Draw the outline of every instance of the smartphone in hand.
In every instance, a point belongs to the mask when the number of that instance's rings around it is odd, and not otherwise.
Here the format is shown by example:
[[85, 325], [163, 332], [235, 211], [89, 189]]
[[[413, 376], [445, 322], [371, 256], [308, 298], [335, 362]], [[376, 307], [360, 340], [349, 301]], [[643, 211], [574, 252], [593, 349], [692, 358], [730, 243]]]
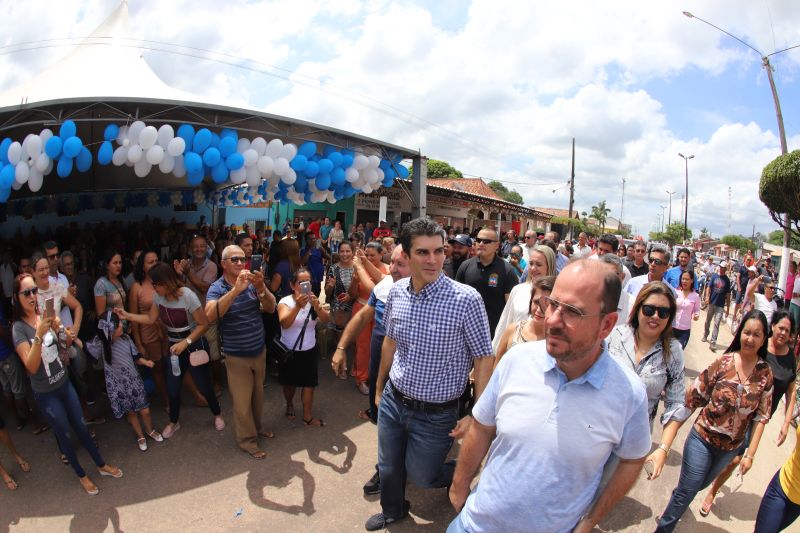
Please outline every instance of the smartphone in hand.
[[262, 270], [263, 256], [260, 254], [253, 254], [251, 257], [251, 261], [250, 272], [258, 272]]
[[50, 297], [45, 300], [45, 304], [44, 317], [47, 318], [51, 318], [55, 317], [54, 298]]
[[308, 281], [301, 281], [300, 284], [301, 294], [310, 295], [311, 291], [311, 283]]

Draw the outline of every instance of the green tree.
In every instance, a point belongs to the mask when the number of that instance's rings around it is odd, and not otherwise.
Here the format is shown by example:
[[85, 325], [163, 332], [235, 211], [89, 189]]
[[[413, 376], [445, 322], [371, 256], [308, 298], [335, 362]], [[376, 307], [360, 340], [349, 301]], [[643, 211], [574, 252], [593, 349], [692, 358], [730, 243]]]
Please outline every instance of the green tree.
[[774, 221], [782, 228], [786, 229], [782, 214], [789, 214], [789, 228], [800, 230], [798, 223], [800, 219], [800, 150], [795, 150], [786, 154], [779, 156], [764, 167], [759, 184], [759, 196], [762, 202], [767, 206]]
[[[451, 178], [463, 178], [463, 173], [453, 167], [448, 163], [444, 161], [432, 159], [427, 160], [427, 177], [432, 179]], [[410, 171], [410, 177], [413, 177], [413, 165]]]
[[[678, 244], [683, 242], [684, 226], [681, 222], [677, 222], [668, 225], [664, 232], [650, 232], [649, 235], [650, 240], [667, 242], [671, 246]], [[687, 232], [687, 238], [691, 240], [692, 236], [692, 232], [690, 228]]]
[[721, 238], [721, 242], [738, 250], [742, 253], [749, 251], [754, 252], [757, 247], [754, 241], [749, 238], [738, 235], [727, 235]]
[[591, 207], [591, 217], [595, 219], [600, 226], [602, 233], [605, 229], [605, 224], [607, 219], [607, 215], [610, 213], [611, 209], [606, 207], [606, 202], [607, 201], [603, 200], [596, 205]]
[[520, 205], [524, 203], [522, 196], [518, 192], [514, 190], [510, 190], [503, 184], [499, 181], [495, 180], [491, 180], [487, 185], [499, 195], [503, 200]]
[[[775, 245], [782, 246], [783, 242], [783, 230], [776, 230], [769, 233], [766, 241], [771, 244]], [[792, 230], [790, 243], [790, 247], [796, 249], [800, 249], [800, 237], [797, 232], [793, 231]]]

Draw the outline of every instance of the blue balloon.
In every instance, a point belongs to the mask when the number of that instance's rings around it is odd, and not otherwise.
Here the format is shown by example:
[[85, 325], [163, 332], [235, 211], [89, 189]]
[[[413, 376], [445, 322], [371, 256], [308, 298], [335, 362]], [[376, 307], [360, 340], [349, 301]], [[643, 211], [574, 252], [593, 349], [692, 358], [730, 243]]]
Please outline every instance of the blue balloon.
[[296, 191], [302, 193], [306, 191], [307, 187], [307, 179], [301, 175], [297, 175], [296, 180], [294, 184], [294, 187]]
[[0, 187], [0, 203], [6, 203], [10, 195], [11, 189], [10, 187]]
[[186, 148], [186, 151], [191, 151], [193, 144], [193, 140], [195, 135], [195, 131], [192, 125], [186, 124], [182, 124], [178, 129], [176, 135], [184, 139]]
[[13, 141], [7, 137], [0, 143], [0, 163], [4, 164], [8, 164], [8, 149], [10, 145], [11, 145]]
[[392, 169], [391, 167], [384, 171], [384, 179], [389, 178], [394, 179], [397, 175], [393, 168]]
[[398, 174], [402, 179], [406, 179], [408, 178], [410, 174], [408, 168], [403, 165], [395, 165], [396, 170]]
[[235, 136], [222, 136], [218, 148], [220, 152], [221, 156], [226, 158], [230, 155], [236, 151], [237, 145], [237, 141]]
[[331, 173], [332, 179], [334, 176], [336, 180], [341, 182], [344, 183], [345, 177], [345, 173], [344, 169], [340, 168], [334, 168], [332, 172]]
[[199, 154], [192, 152], [187, 152], [184, 156], [184, 164], [185, 168], [189, 174], [193, 173], [202, 172], [202, 159]]
[[58, 136], [53, 136], [46, 142], [45, 147], [45, 151], [46, 155], [52, 159], [58, 158], [62, 151], [62, 146], [63, 146], [61, 138]]
[[334, 194], [334, 198], [338, 201], [344, 199], [344, 193], [340, 191], [335, 191]]
[[315, 181], [315, 184], [318, 190], [326, 190], [330, 187], [332, 182], [331, 178], [327, 175], [319, 175]]
[[60, 158], [57, 165], [57, 175], [62, 178], [66, 178], [71, 172], [73, 168], [73, 159], [65, 156]]
[[229, 155], [226, 159], [226, 165], [229, 170], [238, 170], [244, 166], [244, 157], [237, 152], [236, 152]]
[[64, 141], [62, 149], [65, 156], [69, 158], [73, 158], [77, 157], [83, 146], [81, 141], [77, 136], [73, 136], [68, 138]]
[[298, 154], [308, 158], [312, 156], [316, 153], [317, 149], [316, 143], [309, 141], [302, 143], [298, 148]]
[[331, 145], [324, 145], [322, 153], [323, 153], [324, 157], [327, 157], [332, 153], [336, 151], [335, 147]]
[[304, 195], [305, 202], [307, 203], [311, 203], [313, 199], [313, 193], [310, 191], [306, 191]]
[[229, 170], [226, 165], [226, 161], [220, 160], [214, 167], [211, 172], [211, 176], [213, 181], [218, 184], [221, 184], [228, 180], [229, 174]]
[[319, 167], [317, 163], [313, 161], [308, 161], [305, 166], [304, 173], [310, 178], [316, 177], [319, 173]]
[[343, 162], [343, 156], [338, 152], [335, 151], [327, 155], [327, 159], [330, 160], [334, 167], [335, 168], [341, 167]]
[[389, 188], [393, 186], [394, 182], [394, 178], [395, 177], [386, 175], [382, 183], [383, 186]]
[[[333, 172], [330, 175], [331, 182], [336, 186], [344, 186], [346, 181], [344, 173]], [[323, 174], [321, 173], [317, 179], [322, 176], [328, 174]]]
[[0, 188], [10, 188], [15, 180], [15, 168], [12, 164], [7, 164], [0, 171]]
[[109, 140], [105, 140], [101, 145], [98, 151], [97, 158], [98, 162], [102, 165], [108, 165], [112, 161], [113, 153], [113, 148], [112, 144]]
[[227, 128], [223, 128], [219, 135], [221, 139], [228, 138], [234, 139], [234, 145], [238, 140], [238, 133], [235, 129]]
[[220, 147], [219, 146], [220, 140], [220, 136], [217, 134], [212, 132], [212, 136], [210, 146], [216, 148]]
[[194, 152], [198, 153], [202, 153], [210, 146], [212, 139], [212, 133], [207, 128], [203, 128], [198, 131], [195, 135], [192, 147]]
[[66, 120], [61, 126], [59, 132], [59, 136], [64, 139], [71, 137], [76, 136], [77, 131], [76, 124], [71, 120]]
[[188, 173], [188, 183], [191, 185], [196, 186], [202, 183], [204, 176], [202, 171], [197, 171]]
[[118, 125], [112, 123], [112, 124], [107, 125], [104, 131], [104, 141], [114, 141], [118, 136], [120, 129]]
[[330, 173], [333, 169], [334, 166], [332, 162], [328, 159], [322, 159], [318, 162], [320, 174], [321, 173]]
[[341, 167], [346, 169], [351, 167], [353, 165], [354, 159], [352, 155], [342, 153], [342, 160]]
[[354, 157], [354, 151], [349, 149], [345, 149], [341, 150], [342, 155], [346, 157], [347, 156]]
[[278, 182], [278, 189], [281, 191], [286, 191], [288, 188], [289, 187], [286, 183], [281, 180], [279, 181]]
[[382, 158], [379, 164], [379, 168], [385, 171], [391, 166], [391, 162], [390, 161]]
[[92, 159], [92, 155], [87, 147], [83, 146], [79, 152], [78, 156], [75, 160], [75, 166], [79, 172], [87, 172], [91, 167]]
[[209, 167], [213, 167], [217, 166], [221, 159], [220, 151], [216, 148], [212, 147], [208, 147], [203, 154], [203, 163]]
[[290, 163], [290, 167], [296, 171], [296, 172], [300, 172], [304, 170], [306, 166], [307, 162], [307, 158], [303, 155], [297, 154]]

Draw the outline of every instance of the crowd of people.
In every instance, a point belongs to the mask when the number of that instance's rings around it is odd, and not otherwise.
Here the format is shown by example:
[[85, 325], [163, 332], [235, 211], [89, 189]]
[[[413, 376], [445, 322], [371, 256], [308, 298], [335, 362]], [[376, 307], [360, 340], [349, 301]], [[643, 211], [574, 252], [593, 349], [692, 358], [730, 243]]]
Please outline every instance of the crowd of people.
[[[384, 221], [351, 226], [346, 233], [338, 220], [286, 220], [280, 231], [182, 224], [151, 219], [125, 225], [66, 226], [46, 235], [19, 232], [1, 248], [0, 271], [3, 299], [0, 320], [0, 382], [9, 413], [18, 428], [55, 436], [59, 458], [71, 466], [88, 495], [100, 491], [78, 460], [70, 432], [90, 454], [99, 475], [121, 478], [124, 472], [101, 457], [91, 426], [105, 422], [104, 414], [127, 420], [140, 451], [177, 434], [183, 394], [211, 411], [210, 432], [226, 428], [219, 401], [226, 388], [230, 397], [236, 446], [257, 460], [266, 458], [266, 444], [275, 434], [263, 425], [264, 388], [272, 372], [283, 390], [285, 417], [316, 429], [326, 425], [313, 409], [321, 359], [332, 354], [331, 369], [366, 398], [358, 417], [377, 425], [376, 472], [362, 490], [380, 496], [381, 510], [366, 520], [366, 530], [375, 531], [406, 517], [411, 506], [405, 491], [407, 478], [421, 487], [447, 487], [456, 514], [447, 532], [520, 531], [589, 531], [610, 512], [641, 475], [657, 483], [681, 427], [698, 410], [686, 437], [679, 481], [653, 528], [672, 532], [694, 498], [705, 489], [700, 514], [710, 513], [717, 493], [731, 474], [744, 475], [754, 464], [765, 425], [781, 407], [780, 446], [796, 419], [797, 327], [800, 310], [800, 285], [794, 264], [785, 302], [776, 302], [774, 272], [769, 263], [746, 256], [740, 267], [697, 258], [689, 249], [679, 249], [675, 263], [668, 246], [637, 240], [627, 245], [612, 234], [563, 241], [557, 232], [516, 234], [483, 227], [471, 234], [421, 218], [393, 228]], [[756, 532], [785, 530], [800, 514], [800, 446], [768, 485], [758, 513]], [[704, 339], [712, 352], [724, 348], [692, 383], [686, 380], [684, 350], [705, 308]], [[23, 473], [31, 469], [0, 419], [0, 437]], [[153, 426], [150, 401], [162, 401], [170, 421], [160, 430]], [[729, 320], [735, 337], [727, 348], [716, 345], [722, 320]], [[0, 464], [2, 479], [9, 491], [19, 488], [15, 478]], [[651, 445], [655, 419], [662, 425], [660, 443]], [[455, 439], [463, 440], [456, 460], [448, 458]], [[109, 412], [99, 410], [101, 397], [107, 398]]]

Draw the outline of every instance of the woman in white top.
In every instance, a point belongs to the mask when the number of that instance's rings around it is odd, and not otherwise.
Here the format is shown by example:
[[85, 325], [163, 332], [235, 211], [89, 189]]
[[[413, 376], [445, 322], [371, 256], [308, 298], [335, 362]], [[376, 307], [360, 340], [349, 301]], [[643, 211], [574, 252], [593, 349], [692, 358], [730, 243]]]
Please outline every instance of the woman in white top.
[[501, 338], [510, 324], [524, 320], [528, 316], [533, 284], [538, 277], [555, 275], [555, 254], [549, 246], [537, 245], [531, 251], [529, 257], [527, 280], [514, 287], [510, 293], [494, 333], [492, 345], [494, 353], [497, 353]]
[[278, 316], [281, 328], [280, 339], [283, 345], [295, 352], [279, 368], [279, 382], [282, 386], [286, 403], [286, 415], [290, 420], [295, 418], [293, 400], [297, 388], [302, 388], [301, 399], [303, 406], [303, 422], [308, 426], [320, 427], [325, 425], [323, 420], [312, 416], [312, 408], [314, 389], [318, 384], [318, 363], [319, 357], [315, 332], [317, 320], [327, 324], [330, 315], [321, 305], [311, 289], [311, 274], [306, 268], [300, 268], [294, 273], [290, 285], [294, 293], [281, 299], [278, 304]]

